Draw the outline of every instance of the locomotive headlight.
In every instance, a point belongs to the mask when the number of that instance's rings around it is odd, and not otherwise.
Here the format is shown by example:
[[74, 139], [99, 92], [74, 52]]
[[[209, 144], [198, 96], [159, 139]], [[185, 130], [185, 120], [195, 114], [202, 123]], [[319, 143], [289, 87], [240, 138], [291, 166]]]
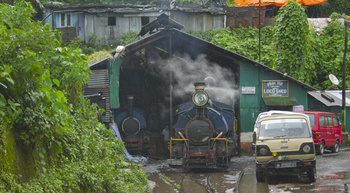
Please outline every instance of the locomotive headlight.
[[201, 90], [200, 91], [196, 91], [192, 96], [192, 100], [195, 105], [198, 106], [202, 106], [206, 105], [209, 99], [209, 97], [207, 93], [205, 91]]

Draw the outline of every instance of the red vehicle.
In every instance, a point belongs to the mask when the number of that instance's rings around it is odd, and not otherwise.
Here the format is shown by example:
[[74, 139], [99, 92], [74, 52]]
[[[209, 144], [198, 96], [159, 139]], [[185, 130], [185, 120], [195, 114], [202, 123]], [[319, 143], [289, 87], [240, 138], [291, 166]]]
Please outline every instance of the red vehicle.
[[301, 113], [304, 113], [309, 116], [310, 122], [310, 124], [312, 128], [313, 134], [313, 138], [315, 145], [317, 153], [321, 155], [323, 154], [325, 149], [329, 149], [334, 153], [340, 152], [339, 151], [340, 146], [342, 139], [342, 130], [340, 124], [340, 122], [336, 114], [328, 112], [308, 111], [301, 111]]

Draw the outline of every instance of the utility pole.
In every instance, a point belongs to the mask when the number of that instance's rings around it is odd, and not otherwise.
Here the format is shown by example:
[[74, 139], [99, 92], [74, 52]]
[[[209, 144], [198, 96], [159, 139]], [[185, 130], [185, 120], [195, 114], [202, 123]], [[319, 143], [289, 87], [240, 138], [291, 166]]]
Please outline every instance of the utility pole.
[[350, 21], [347, 21], [345, 15], [344, 19], [345, 39], [344, 50], [343, 63], [342, 88], [342, 124], [342, 130], [345, 131], [346, 131], [346, 57], [347, 49], [348, 39], [347, 26], [348, 26]]
[[261, 35], [261, 28], [260, 30], [261, 26], [261, 0], [259, 0], [259, 26], [258, 24], [259, 30], [259, 51], [258, 56], [259, 54], [259, 64], [260, 62], [260, 58], [261, 52], [260, 54], [261, 44], [261, 39], [260, 41]]

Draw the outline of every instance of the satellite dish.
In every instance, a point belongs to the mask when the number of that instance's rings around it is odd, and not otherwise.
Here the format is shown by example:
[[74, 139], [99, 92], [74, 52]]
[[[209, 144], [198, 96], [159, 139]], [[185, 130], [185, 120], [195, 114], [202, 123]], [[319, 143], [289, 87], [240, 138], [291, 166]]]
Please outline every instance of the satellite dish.
[[329, 74], [329, 78], [331, 82], [335, 85], [339, 85], [339, 81], [335, 75], [331, 74]]

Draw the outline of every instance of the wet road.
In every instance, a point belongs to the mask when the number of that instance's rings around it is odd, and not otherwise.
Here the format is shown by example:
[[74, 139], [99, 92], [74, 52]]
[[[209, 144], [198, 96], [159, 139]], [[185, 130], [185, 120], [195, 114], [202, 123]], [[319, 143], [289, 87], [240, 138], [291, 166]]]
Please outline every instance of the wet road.
[[291, 176], [276, 176], [268, 178], [268, 181], [264, 183], [257, 183], [255, 177], [255, 165], [253, 156], [244, 156], [233, 158], [231, 167], [226, 170], [195, 170], [190, 172], [184, 173], [180, 167], [169, 167], [169, 160], [158, 160], [143, 167], [147, 174], [153, 193], [175, 192], [188, 193], [201, 193], [205, 192], [214, 193], [222, 193], [237, 192], [242, 193], [287, 192], [296, 193], [307, 192], [314, 193], [343, 192], [350, 192], [350, 147], [345, 152], [344, 147], [340, 152], [335, 154], [328, 152], [323, 156], [317, 156], [316, 160], [317, 166], [317, 178], [315, 183], [310, 183], [306, 180]]
[[236, 184], [240, 176], [240, 171], [205, 170], [197, 171], [193, 171], [186, 173], [182, 172], [183, 169], [177, 168], [175, 169], [168, 169], [162, 170], [158, 173], [151, 174], [148, 178], [149, 180], [155, 182], [156, 184], [153, 189], [153, 193], [176, 192], [202, 193], [209, 192], [235, 192]]

